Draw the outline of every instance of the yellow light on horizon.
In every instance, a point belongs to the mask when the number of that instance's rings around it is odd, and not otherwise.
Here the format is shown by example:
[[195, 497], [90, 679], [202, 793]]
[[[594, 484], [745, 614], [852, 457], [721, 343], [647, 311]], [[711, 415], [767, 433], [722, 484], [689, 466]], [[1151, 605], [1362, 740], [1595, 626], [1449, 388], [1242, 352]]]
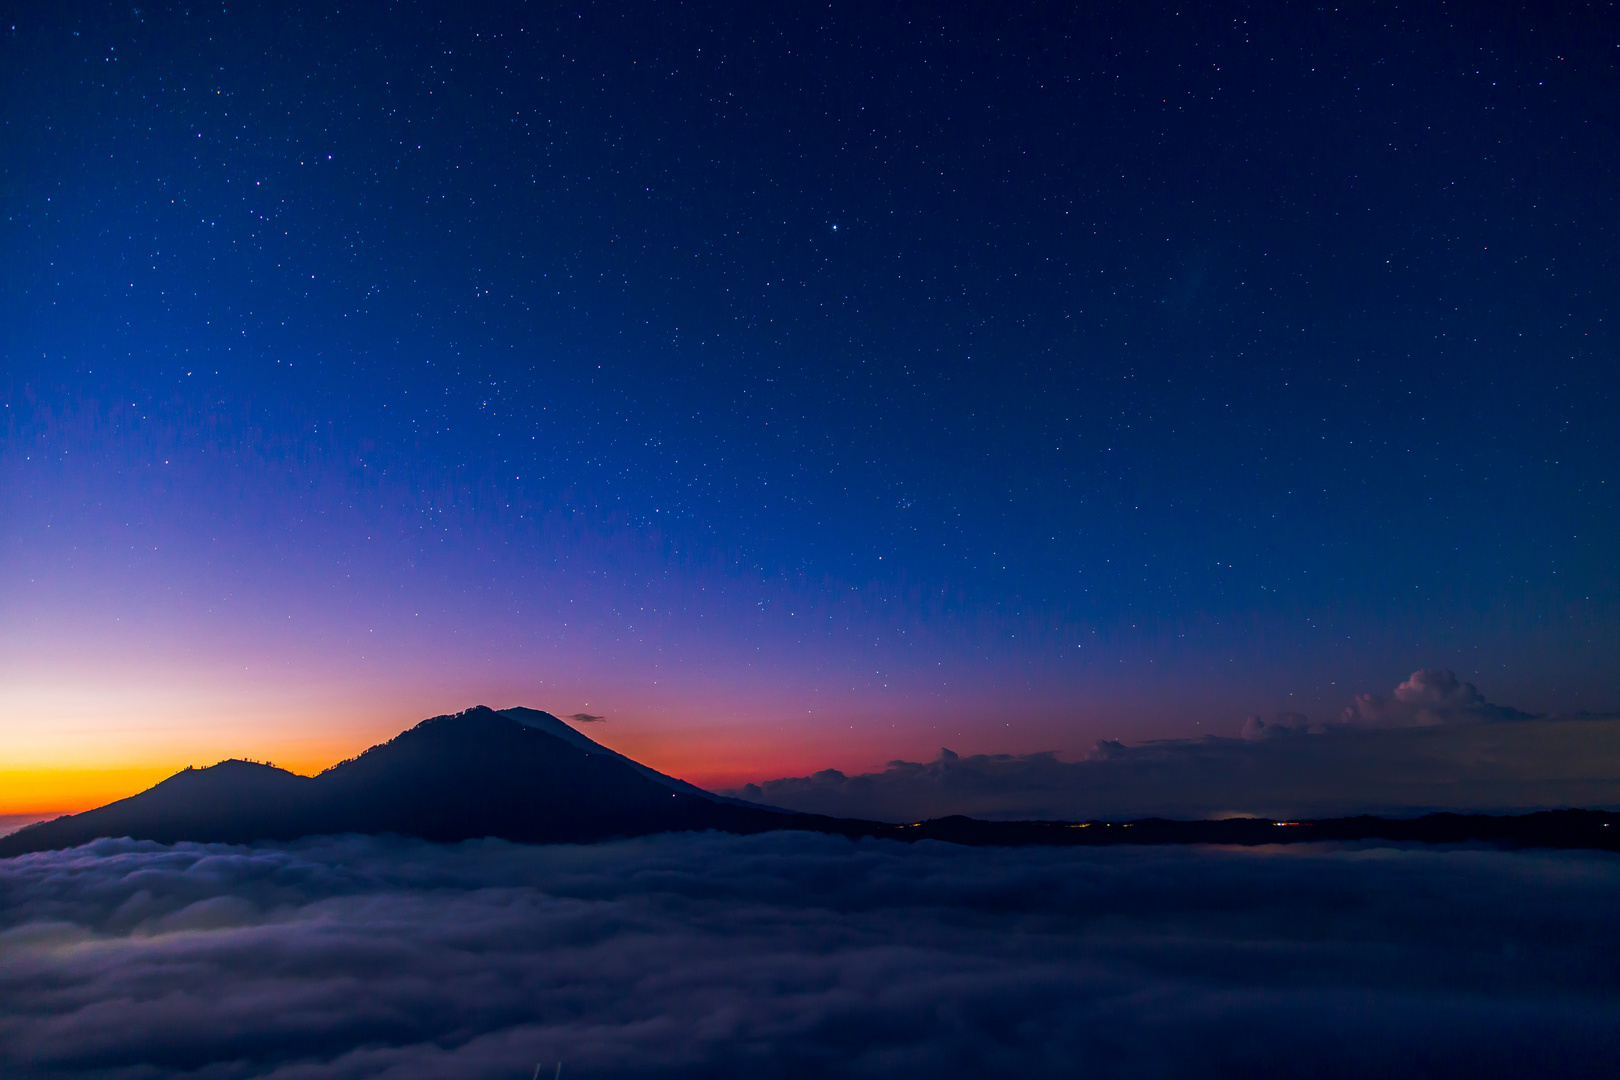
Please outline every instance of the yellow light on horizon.
[[37, 814], [52, 816], [80, 812], [131, 796], [147, 789], [181, 769], [167, 766], [142, 766], [129, 768], [85, 769], [48, 768], [19, 770], [0, 770], [0, 815]]

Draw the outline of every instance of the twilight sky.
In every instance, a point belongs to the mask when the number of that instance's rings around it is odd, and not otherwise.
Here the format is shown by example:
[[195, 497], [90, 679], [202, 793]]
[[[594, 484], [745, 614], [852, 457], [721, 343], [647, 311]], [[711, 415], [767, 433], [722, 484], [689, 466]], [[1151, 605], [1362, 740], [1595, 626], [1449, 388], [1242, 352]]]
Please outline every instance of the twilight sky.
[[1569, 13], [1431, 4], [1187, 12], [1155, 5], [670, 4], [124, 5], [23, 3], [0, 31], [0, 813], [78, 808], [133, 791], [181, 765], [249, 755], [312, 772], [427, 716], [481, 703], [607, 716], [591, 735], [656, 767], [711, 786], [959, 753], [1079, 752], [1095, 742], [1236, 733], [1251, 713], [1327, 716], [1421, 668], [1450, 668], [1499, 703], [1538, 713], [1620, 706], [1620, 370], [1616, 364], [1620, 20], [1608, 3]]

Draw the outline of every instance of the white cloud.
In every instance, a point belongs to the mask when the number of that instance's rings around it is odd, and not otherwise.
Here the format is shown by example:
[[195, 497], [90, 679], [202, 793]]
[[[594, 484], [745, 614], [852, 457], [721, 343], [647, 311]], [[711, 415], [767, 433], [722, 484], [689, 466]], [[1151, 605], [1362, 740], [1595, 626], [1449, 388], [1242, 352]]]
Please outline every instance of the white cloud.
[[1451, 724], [1533, 719], [1532, 714], [1508, 707], [1489, 703], [1473, 684], [1460, 681], [1453, 671], [1445, 669], [1425, 669], [1415, 672], [1393, 691], [1392, 700], [1371, 693], [1357, 695], [1335, 721], [1314, 722], [1303, 713], [1283, 713], [1270, 723], [1252, 715], [1242, 728], [1242, 737], [1251, 740], [1301, 734], [1318, 734], [1335, 727], [1370, 729], [1420, 727], [1434, 727]]
[[1342, 724], [1364, 727], [1423, 727], [1497, 720], [1529, 719], [1531, 715], [1515, 709], [1489, 704], [1472, 683], [1460, 682], [1452, 671], [1443, 669], [1424, 669], [1414, 673], [1393, 691], [1393, 701], [1371, 694], [1358, 695], [1339, 718]]

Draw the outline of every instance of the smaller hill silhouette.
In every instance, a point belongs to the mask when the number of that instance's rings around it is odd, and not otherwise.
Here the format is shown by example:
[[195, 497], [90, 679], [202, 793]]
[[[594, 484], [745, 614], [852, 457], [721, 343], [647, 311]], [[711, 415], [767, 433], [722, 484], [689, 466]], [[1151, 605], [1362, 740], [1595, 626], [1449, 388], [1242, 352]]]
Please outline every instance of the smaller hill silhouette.
[[529, 843], [584, 842], [673, 831], [716, 830], [743, 834], [790, 829], [911, 841], [930, 839], [973, 845], [1081, 845], [1189, 843], [1266, 844], [1318, 841], [1484, 842], [1518, 846], [1620, 849], [1620, 815], [1578, 809], [1513, 816], [1436, 814], [1403, 820], [1361, 817], [1282, 823], [1265, 820], [1092, 822], [985, 822], [959, 816], [903, 825], [795, 813], [712, 794], [604, 748], [548, 713], [529, 709], [494, 710], [480, 706], [461, 713], [434, 717], [312, 778], [273, 767], [236, 759], [178, 773], [145, 792], [94, 810], [32, 825], [0, 839], [0, 857], [77, 846], [105, 836], [171, 842], [250, 843], [338, 833], [391, 833], [443, 842], [489, 837]]
[[241, 760], [228, 760], [207, 768], [183, 770], [142, 793], [87, 812], [33, 825], [0, 840], [24, 851], [79, 845], [106, 836], [126, 836], [169, 843], [206, 837], [215, 842], [244, 843], [259, 839], [291, 839], [306, 834], [319, 823], [311, 797], [317, 781], [272, 766]]

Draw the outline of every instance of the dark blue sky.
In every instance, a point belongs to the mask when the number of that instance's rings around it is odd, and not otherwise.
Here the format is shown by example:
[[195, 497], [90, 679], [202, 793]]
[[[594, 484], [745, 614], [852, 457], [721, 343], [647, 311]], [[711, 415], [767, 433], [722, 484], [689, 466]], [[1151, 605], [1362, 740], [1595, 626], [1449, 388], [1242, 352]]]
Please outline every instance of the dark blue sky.
[[[23, 5], [7, 18], [0, 60], [0, 348], [4, 348], [5, 573], [27, 668], [78, 684], [106, 658], [150, 671], [154, 638], [186, 642], [161, 662], [217, 679], [245, 653], [342, 674], [355, 699], [403, 684], [447, 707], [560, 687], [555, 712], [620, 698], [627, 731], [673, 746], [713, 713], [733, 744], [786, 747], [798, 714], [832, 717], [800, 741], [826, 756], [847, 719], [867, 757], [916, 750], [942, 723], [972, 750], [1066, 747], [1103, 734], [1164, 735], [1279, 707], [1329, 711], [1420, 666], [1452, 666], [1492, 697], [1531, 709], [1612, 708], [1620, 697], [1615, 329], [1620, 21], [1614, 6], [1301, 6], [552, 4], [548, 5]], [[398, 626], [429, 605], [444, 617], [401, 637], [383, 668], [355, 642], [367, 617]], [[320, 647], [306, 655], [284, 637], [294, 609]], [[89, 630], [118, 608], [144, 631]], [[837, 683], [838, 705], [804, 704]]]

